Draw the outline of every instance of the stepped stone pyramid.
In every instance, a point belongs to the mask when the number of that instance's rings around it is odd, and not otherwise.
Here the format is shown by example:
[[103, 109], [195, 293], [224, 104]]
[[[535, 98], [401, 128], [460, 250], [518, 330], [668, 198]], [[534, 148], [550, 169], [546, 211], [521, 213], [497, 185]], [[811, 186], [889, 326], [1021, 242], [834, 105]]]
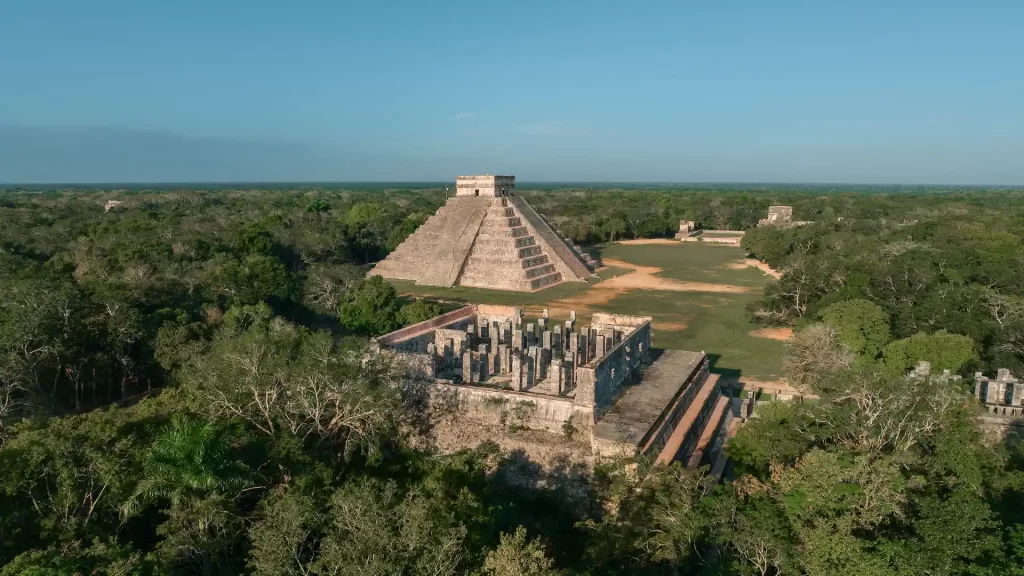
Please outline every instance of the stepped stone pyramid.
[[515, 291], [533, 291], [566, 281], [583, 281], [592, 276], [596, 265], [592, 260], [555, 231], [526, 201], [513, 195], [514, 176], [481, 176], [458, 176], [455, 195], [385, 259], [378, 263], [370, 273], [387, 278], [413, 280], [415, 284], [448, 287], [455, 285]]

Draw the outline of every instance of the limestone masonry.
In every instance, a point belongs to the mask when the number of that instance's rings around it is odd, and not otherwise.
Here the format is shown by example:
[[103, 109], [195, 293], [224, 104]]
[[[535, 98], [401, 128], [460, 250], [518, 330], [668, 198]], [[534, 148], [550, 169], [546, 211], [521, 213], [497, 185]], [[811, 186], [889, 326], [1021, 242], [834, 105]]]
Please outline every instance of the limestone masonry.
[[450, 287], [455, 285], [515, 291], [533, 291], [566, 281], [584, 281], [593, 275], [595, 264], [587, 255], [560, 235], [524, 200], [513, 195], [514, 176], [477, 175], [457, 177], [456, 194], [385, 259], [378, 263], [370, 273], [387, 278], [412, 280], [421, 285]]
[[477, 413], [518, 413], [532, 427], [560, 433], [568, 426], [589, 432], [593, 453], [603, 456], [630, 456], [640, 453], [664, 463], [680, 460], [694, 468], [703, 462], [715, 465], [720, 476], [725, 464], [721, 448], [739, 405], [721, 394], [717, 375], [709, 373], [709, 361], [706, 353], [651, 349], [651, 319], [647, 317], [594, 313], [589, 326], [577, 326], [574, 312], [565, 323], [551, 321], [546, 311], [536, 322], [526, 322], [519, 307], [471, 305], [377, 338], [374, 345], [402, 361], [410, 377], [430, 382], [431, 398]]

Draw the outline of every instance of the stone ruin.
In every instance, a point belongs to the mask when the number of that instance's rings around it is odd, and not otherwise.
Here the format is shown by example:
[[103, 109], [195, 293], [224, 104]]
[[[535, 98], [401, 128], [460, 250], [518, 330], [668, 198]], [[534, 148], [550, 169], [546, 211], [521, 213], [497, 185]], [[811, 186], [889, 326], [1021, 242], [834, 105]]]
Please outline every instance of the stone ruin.
[[370, 274], [387, 278], [411, 280], [420, 285], [450, 287], [454, 285], [514, 291], [534, 291], [567, 281], [584, 281], [593, 275], [596, 265], [589, 255], [563, 237], [523, 199], [514, 195], [514, 176], [479, 175], [457, 177], [456, 194], [388, 256], [374, 267]]
[[766, 218], [759, 220], [758, 225], [761, 226], [777, 224], [782, 225], [791, 223], [793, 210], [791, 206], [785, 206], [777, 205], [775, 206], [769, 206], [767, 216]]
[[987, 377], [981, 372], [975, 372], [975, 379], [974, 392], [976, 397], [983, 406], [988, 414], [1016, 420], [1024, 416], [1024, 382], [1013, 376], [1009, 369], [998, 369], [995, 379]]
[[432, 398], [480, 415], [496, 414], [515, 406], [529, 407], [530, 426], [560, 434], [567, 422], [589, 433], [592, 453], [602, 456], [631, 456], [639, 453], [663, 463], [680, 460], [694, 468], [704, 461], [717, 465], [720, 476], [725, 465], [722, 447], [734, 413], [730, 399], [723, 396], [705, 353], [651, 349], [652, 321], [647, 317], [594, 313], [588, 326], [579, 325], [574, 312], [563, 322], [555, 322], [546, 311], [534, 321], [527, 321], [520, 308], [488, 305], [471, 305], [374, 339], [376, 347], [402, 361], [410, 378], [426, 381]]
[[799, 221], [793, 220], [793, 208], [789, 206], [776, 205], [769, 206], [766, 218], [758, 220], [758, 226], [762, 226], [773, 225], [785, 227], [800, 226], [812, 223], [809, 221]]
[[682, 239], [692, 235], [697, 231], [696, 226], [694, 221], [686, 220], [680, 220], [679, 224], [679, 228], [674, 237], [677, 239]]

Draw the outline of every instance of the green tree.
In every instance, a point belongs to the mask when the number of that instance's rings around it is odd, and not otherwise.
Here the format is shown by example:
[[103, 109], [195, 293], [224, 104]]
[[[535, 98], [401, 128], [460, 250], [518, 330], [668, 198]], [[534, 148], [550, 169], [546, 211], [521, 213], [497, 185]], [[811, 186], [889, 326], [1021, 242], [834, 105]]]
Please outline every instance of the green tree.
[[441, 308], [438, 304], [423, 299], [419, 299], [402, 307], [400, 313], [402, 324], [407, 325], [415, 324], [435, 317], [441, 315]]
[[233, 495], [253, 485], [254, 475], [245, 464], [233, 457], [231, 442], [228, 431], [211, 422], [201, 422], [180, 414], [175, 414], [170, 424], [153, 442], [143, 460], [142, 479], [122, 506], [122, 514], [127, 517], [137, 513], [143, 507], [165, 500], [173, 507], [181, 507], [212, 494]]
[[395, 288], [379, 276], [371, 276], [351, 288], [345, 295], [339, 308], [339, 320], [344, 327], [354, 333], [371, 336], [385, 334], [398, 328], [401, 324], [400, 315], [401, 307]]
[[859, 357], [872, 360], [878, 356], [883, 347], [891, 340], [888, 317], [881, 307], [867, 300], [857, 299], [834, 303], [822, 310], [819, 315], [824, 323], [838, 332], [840, 341]]
[[525, 528], [520, 525], [512, 535], [501, 533], [500, 542], [496, 549], [488, 553], [484, 561], [482, 573], [487, 576], [553, 576], [559, 573], [553, 567], [554, 562], [546, 556], [544, 548], [538, 539], [528, 540]]
[[895, 341], [886, 346], [883, 351], [883, 362], [892, 374], [904, 374], [916, 365], [918, 361], [929, 361], [934, 371], [949, 370], [954, 373], [959, 372], [978, 360], [975, 344], [969, 337], [941, 331], [932, 334], [918, 333], [911, 337]]

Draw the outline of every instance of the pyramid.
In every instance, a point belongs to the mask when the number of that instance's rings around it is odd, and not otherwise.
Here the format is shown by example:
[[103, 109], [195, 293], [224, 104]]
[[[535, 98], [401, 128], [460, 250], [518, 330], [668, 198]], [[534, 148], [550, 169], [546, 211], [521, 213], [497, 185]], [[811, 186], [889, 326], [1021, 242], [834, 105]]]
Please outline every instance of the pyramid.
[[450, 287], [455, 285], [513, 291], [534, 291], [567, 281], [584, 281], [593, 275], [594, 262], [559, 234], [523, 199], [513, 195], [514, 176], [458, 176], [455, 195], [387, 257], [376, 265], [370, 273], [387, 278], [411, 280], [420, 285]]

